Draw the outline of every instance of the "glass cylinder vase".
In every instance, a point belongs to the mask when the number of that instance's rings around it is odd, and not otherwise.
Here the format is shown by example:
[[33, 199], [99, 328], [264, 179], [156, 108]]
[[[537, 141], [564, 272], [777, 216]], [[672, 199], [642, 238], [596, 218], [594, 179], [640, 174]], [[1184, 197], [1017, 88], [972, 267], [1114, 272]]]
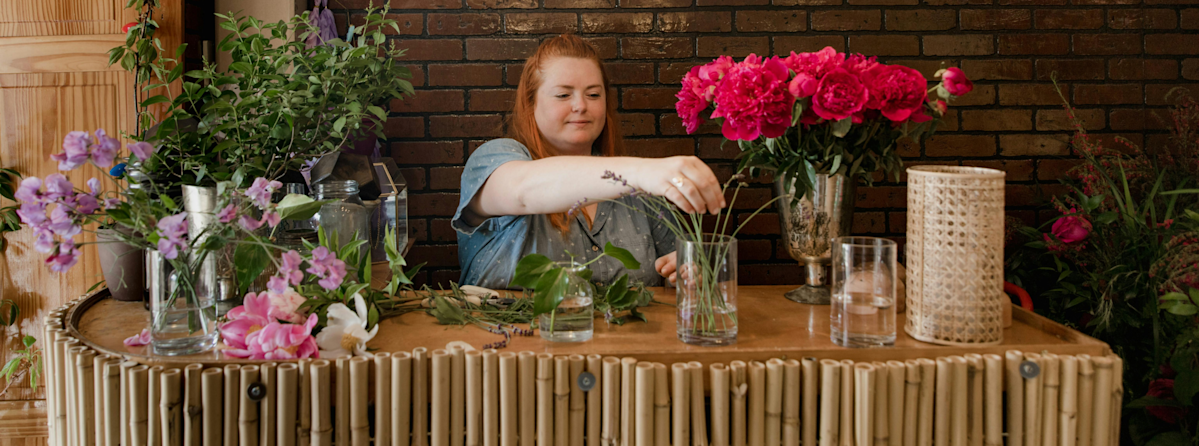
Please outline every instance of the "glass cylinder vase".
[[843, 347], [884, 347], [894, 345], [896, 337], [897, 249], [896, 243], [891, 240], [872, 237], [839, 237], [833, 240], [832, 255], [832, 290], [830, 318], [830, 338], [836, 344]]
[[722, 235], [705, 235], [698, 239], [680, 239], [676, 240], [677, 260], [677, 336], [683, 343], [710, 346], [735, 344], [737, 338], [738, 322], [736, 311], [737, 287], [737, 242], [735, 238]]
[[[323, 205], [313, 219], [319, 226], [319, 230], [331, 234], [336, 230], [338, 247], [344, 246], [355, 240], [367, 240], [370, 234], [370, 214], [364, 203], [359, 196], [359, 187], [357, 182], [352, 180], [334, 180], [313, 184], [313, 198], [318, 201], [333, 200]], [[369, 242], [360, 248], [360, 255], [364, 256], [369, 255]]]
[[151, 350], [154, 355], [175, 356], [196, 354], [210, 350], [215, 346], [218, 336], [214, 295], [217, 287], [215, 276], [199, 265], [211, 264], [201, 259], [194, 261], [188, 260], [186, 254], [180, 254], [179, 258], [172, 260], [165, 259], [158, 251], [149, 251], [147, 256], [148, 266], [149, 301], [151, 309]]
[[564, 273], [561, 278], [564, 297], [561, 303], [551, 313], [539, 315], [539, 330], [542, 338], [552, 342], [577, 342], [586, 341], [592, 338], [594, 325], [593, 310], [594, 289], [588, 281], [579, 276], [585, 269], [581, 264], [570, 262], [556, 262], [556, 266], [563, 269]]

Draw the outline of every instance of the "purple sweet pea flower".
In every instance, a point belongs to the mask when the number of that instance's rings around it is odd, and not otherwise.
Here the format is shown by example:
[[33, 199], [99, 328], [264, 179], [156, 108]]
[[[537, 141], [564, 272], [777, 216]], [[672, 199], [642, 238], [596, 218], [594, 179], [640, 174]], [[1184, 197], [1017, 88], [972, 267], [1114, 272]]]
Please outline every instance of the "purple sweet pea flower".
[[116, 208], [120, 206], [121, 202], [118, 198], [108, 198], [104, 200], [103, 207], [107, 210]]
[[32, 227], [44, 229], [47, 221], [46, 210], [46, 205], [41, 203], [33, 202], [23, 202], [16, 212], [20, 218], [22, 223]]
[[40, 203], [45, 198], [41, 191], [42, 181], [36, 177], [29, 177], [22, 180], [17, 190], [14, 194], [15, 198], [23, 203], [34, 204]]
[[80, 131], [74, 131], [68, 133], [64, 138], [63, 146], [64, 152], [51, 155], [52, 159], [59, 162], [59, 170], [72, 170], [86, 163], [90, 157], [89, 148], [94, 142], [88, 133]]
[[245, 195], [251, 199], [260, 208], [264, 209], [270, 204], [271, 194], [282, 187], [282, 183], [278, 181], [269, 181], [264, 178], [260, 177], [255, 179], [251, 187], [245, 191]]
[[221, 223], [228, 223], [232, 221], [236, 218], [236, 206], [233, 204], [229, 204], [224, 208], [220, 211], [216, 215], [218, 219]]
[[288, 283], [294, 286], [299, 286], [303, 278], [303, 274], [300, 268], [303, 260], [299, 253], [295, 250], [290, 250], [283, 254], [281, 260], [281, 264], [278, 269], [278, 274], [276, 277], [284, 281], [283, 286], [279, 289], [286, 288]]
[[267, 286], [269, 291], [276, 293], [283, 293], [287, 291], [288, 285], [287, 281], [285, 278], [278, 276], [272, 276], [268, 281]]
[[101, 186], [99, 180], [95, 178], [87, 180], [86, 184], [88, 187], [92, 196], [96, 196], [100, 191]]
[[34, 232], [36, 239], [34, 245], [34, 249], [39, 252], [47, 254], [53, 252], [55, 245], [55, 241], [51, 232], [44, 228], [35, 228]]
[[57, 201], [64, 198], [73, 196], [75, 193], [73, 184], [63, 174], [51, 174], [45, 178], [45, 185], [46, 191], [44, 198], [48, 201]]
[[275, 227], [279, 225], [281, 221], [281, 216], [278, 212], [270, 211], [265, 213], [262, 221], [266, 223], [271, 227]]
[[144, 161], [150, 158], [157, 150], [154, 146], [146, 142], [138, 141], [140, 142], [135, 142], [129, 145], [128, 148], [133, 155], [135, 155], [140, 160]]
[[157, 244], [158, 251], [167, 259], [175, 259], [178, 255], [181, 248], [185, 250], [187, 246], [186, 239], [188, 230], [187, 223], [187, 213], [183, 212], [169, 217], [165, 217], [158, 222], [157, 227], [160, 238]]
[[99, 167], [107, 167], [111, 166], [120, 148], [120, 142], [115, 138], [109, 137], [103, 129], [98, 129], [95, 133], [97, 142], [92, 150], [91, 157], [94, 164]]
[[95, 213], [100, 207], [98, 200], [92, 195], [80, 193], [63, 201], [63, 205], [66, 205], [72, 211], [77, 214], [84, 215], [90, 215]]
[[346, 275], [346, 264], [340, 260], [335, 260], [328, 266], [328, 275], [324, 278], [318, 281], [318, 284], [327, 290], [333, 290], [340, 287]]
[[319, 246], [311, 252], [312, 257], [309, 263], [310, 266], [307, 272], [314, 275], [323, 276], [326, 274], [327, 266], [332, 260], [337, 260], [334, 254], [327, 247]]
[[54, 272], [64, 273], [77, 263], [77, 258], [81, 252], [75, 248], [74, 240], [67, 240], [57, 246], [57, 252], [50, 256], [45, 260], [45, 264]]
[[317, 248], [312, 251], [312, 258], [309, 262], [311, 267], [306, 271], [321, 278], [317, 283], [327, 290], [332, 290], [338, 288], [341, 284], [346, 274], [346, 263], [336, 258], [336, 255], [326, 248], [322, 246]]
[[77, 224], [68, 212], [65, 205], [60, 205], [50, 212], [50, 221], [48, 227], [50, 231], [59, 236], [65, 238], [71, 238], [82, 232], [82, 228]]
[[263, 222], [258, 220], [256, 220], [247, 215], [242, 215], [238, 221], [241, 226], [248, 231], [252, 231], [256, 230], [262, 226]]

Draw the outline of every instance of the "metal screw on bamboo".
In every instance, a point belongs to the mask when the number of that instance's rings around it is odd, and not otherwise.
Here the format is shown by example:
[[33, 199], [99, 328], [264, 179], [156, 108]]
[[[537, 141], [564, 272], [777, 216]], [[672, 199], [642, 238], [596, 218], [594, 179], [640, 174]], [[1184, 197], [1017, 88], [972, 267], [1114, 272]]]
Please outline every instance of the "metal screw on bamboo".
[[554, 371], [552, 354], [543, 353], [536, 356], [537, 365], [536, 372], [536, 422], [537, 429], [536, 436], [537, 446], [549, 446], [553, 444], [554, 432], [553, 391], [553, 381]]
[[238, 395], [239, 409], [238, 426], [240, 446], [258, 446], [259, 434], [259, 403], [250, 397], [250, 389], [260, 382], [260, 366], [248, 365], [240, 368], [239, 386]]
[[375, 413], [375, 443], [382, 446], [391, 445], [391, 413], [393, 409], [391, 404], [392, 368], [391, 354], [386, 352], [375, 353], [373, 360], [373, 372], [375, 387], [374, 401]]
[[[1041, 375], [1030, 378], [1025, 378], [1024, 383], [1025, 394], [1024, 399], [1024, 446], [1040, 446], [1042, 437], [1041, 394], [1043, 385]], [[1023, 356], [1025, 361], [1034, 363], [1043, 372], [1043, 359], [1041, 355], [1036, 353], [1027, 353]]]
[[392, 410], [390, 418], [392, 439], [391, 446], [408, 446], [410, 441], [410, 418], [412, 406], [412, 355], [407, 352], [396, 352], [391, 355], [392, 368], [391, 383], [391, 400]]
[[519, 428], [518, 438], [521, 446], [531, 446], [535, 445], [537, 412], [536, 405], [536, 391], [537, 361], [535, 353], [528, 351], [521, 351], [517, 357], [518, 364], [519, 414], [518, 420]]
[[312, 446], [331, 446], [333, 437], [333, 429], [330, 411], [332, 404], [330, 388], [331, 380], [331, 366], [329, 360], [315, 360], [310, 363], [309, 382], [310, 387], [311, 407], [310, 437]]
[[450, 446], [450, 416], [451, 394], [452, 354], [444, 349], [438, 349], [431, 352], [431, 386], [432, 404], [430, 437], [432, 446]]
[[483, 391], [483, 374], [482, 353], [474, 350], [465, 353], [465, 413], [466, 446], [481, 446], [482, 431]]

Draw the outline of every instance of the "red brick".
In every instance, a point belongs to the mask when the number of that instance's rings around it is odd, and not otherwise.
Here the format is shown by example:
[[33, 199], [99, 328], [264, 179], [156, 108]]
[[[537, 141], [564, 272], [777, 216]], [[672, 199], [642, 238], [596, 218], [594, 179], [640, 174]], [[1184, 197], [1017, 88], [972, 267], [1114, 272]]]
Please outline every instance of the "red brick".
[[1129, 34], [1075, 34], [1073, 38], [1074, 54], [1079, 55], [1107, 55], [1130, 54], [1140, 54], [1142, 50], [1141, 36]]
[[433, 190], [449, 190], [456, 191], [460, 189], [461, 183], [461, 178], [464, 168], [461, 166], [454, 166], [450, 167], [436, 167], [430, 168], [430, 188]]
[[1180, 23], [1182, 29], [1199, 29], [1199, 8], [1188, 8], [1180, 11]]
[[386, 3], [385, 0], [331, 0], [328, 4], [329, 9], [355, 9], [380, 8]]
[[1150, 34], [1145, 36], [1145, 50], [1147, 54], [1157, 54], [1161, 55], [1178, 54], [1194, 55], [1199, 53], [1199, 34]]
[[1119, 131], [1160, 131], [1169, 130], [1167, 123], [1172, 122], [1169, 111], [1164, 109], [1151, 109], [1139, 108], [1137, 109], [1113, 109], [1110, 114], [1109, 122], [1112, 130]]
[[932, 35], [923, 37], [924, 51], [925, 56], [956, 56], [989, 55], [995, 53], [994, 37], [990, 35]]
[[796, 10], [743, 11], [737, 11], [736, 16], [737, 30], [741, 32], [796, 32], [807, 31], [807, 11]]
[[525, 59], [536, 51], [539, 43], [536, 39], [525, 39], [466, 39], [466, 52], [468, 60], [518, 60]]
[[538, 4], [537, 0], [466, 0], [467, 7], [473, 9], [532, 9], [537, 8]]
[[469, 107], [471, 111], [480, 112], [512, 112], [515, 95], [515, 90], [509, 89], [504, 89], [492, 90], [471, 90]]
[[1113, 9], [1108, 12], [1108, 25], [1114, 29], [1175, 29], [1178, 24], [1178, 15], [1175, 10], [1165, 9]]
[[551, 34], [572, 33], [578, 30], [578, 16], [573, 13], [509, 13], [504, 15], [506, 33], [515, 34]]
[[1020, 134], [1018, 135], [999, 135], [1000, 156], [1063, 156], [1069, 154], [1069, 134]]
[[581, 14], [581, 25], [580, 32], [585, 33], [646, 33], [652, 30], [654, 22], [653, 13], [587, 13]]
[[730, 142], [722, 138], [700, 138], [697, 148], [697, 156], [705, 160], [732, 160], [741, 153], [735, 142]]
[[550, 9], [601, 9], [616, 8], [616, 0], [545, 0], [545, 8]]
[[424, 117], [391, 117], [384, 123], [383, 130], [385, 136], [389, 138], [420, 138], [425, 136], [424, 123]]
[[[424, 22], [422, 14], [386, 14], [385, 19], [395, 21], [399, 29], [398, 31], [390, 25], [384, 26], [381, 29], [385, 35], [419, 35], [423, 33], [424, 29]], [[361, 33], [361, 27], [365, 22], [366, 14], [353, 14], [350, 19], [350, 23], [360, 28], [358, 33]]]
[[918, 36], [898, 35], [850, 35], [849, 40], [849, 47], [852, 52], [876, 56], [918, 56], [920, 52], [920, 44]]
[[694, 56], [693, 38], [684, 37], [626, 37], [620, 39], [622, 56], [627, 59], [669, 59], [686, 58]]
[[1144, 104], [1141, 85], [1132, 84], [1110, 84], [1108, 85], [1076, 85], [1074, 88], [1074, 104]]
[[502, 135], [502, 122], [501, 115], [493, 114], [489, 115], [464, 115], [430, 116], [430, 136], [435, 138], [452, 137], [498, 137]]
[[902, 65], [916, 70], [922, 74], [925, 78], [931, 82], [937, 80], [934, 75], [939, 70], [948, 66], [953, 66], [946, 63], [950, 61], [934, 60], [918, 60], [910, 59], [908, 60], [887, 58], [884, 62], [890, 64]]
[[1193, 80], [1199, 80], [1199, 59], [1195, 58], [1189, 58], [1182, 61], [1182, 69], [1181, 74], [1184, 79]]
[[1104, 22], [1103, 17], [1103, 11], [1099, 9], [1046, 9], [1036, 11], [1035, 27], [1038, 29], [1097, 29], [1102, 27]]
[[427, 9], [460, 9], [464, 6], [462, 0], [390, 0], [389, 6], [392, 11], [405, 11]]
[[[1037, 84], [1004, 84], [999, 86], [999, 104], [1006, 106], [1054, 105], [1060, 105], [1064, 102], [1059, 96], [1053, 84], [1045, 83], [1039, 83]], [[1069, 91], [1068, 86], [1062, 85], [1063, 92], [1068, 95]]]
[[[417, 168], [401, 168], [400, 172], [404, 177], [407, 182], [410, 191], [415, 191], [424, 190], [426, 185], [426, 168], [421, 167]], [[401, 159], [396, 159], [398, 165], [403, 165], [404, 161]], [[394, 153], [388, 155], [393, 157], [395, 157]]]
[[853, 234], [883, 234], [886, 230], [886, 213], [882, 212], [855, 212], [853, 216], [852, 226], [851, 230]]
[[501, 86], [502, 74], [501, 65], [495, 64], [434, 64], [429, 66], [429, 86]]
[[699, 57], [717, 57], [723, 55], [727, 55], [739, 60], [752, 53], [762, 55], [769, 54], [769, 37], [731, 37], [699, 36], [697, 44]]
[[750, 213], [743, 213], [739, 214], [737, 220], [738, 224], [745, 224], [740, 234], [757, 235], [775, 235], [779, 234], [779, 220], [776, 213], [766, 213], [764, 212], [754, 217], [752, 220], [748, 219]]
[[674, 63], [658, 63], [658, 82], [664, 84], [680, 85], [682, 77], [693, 67], [699, 63], [693, 62], [676, 62]]
[[962, 9], [960, 13], [960, 27], [964, 30], [1010, 30], [1027, 29], [1031, 27], [1031, 11], [1022, 9]]
[[1140, 4], [1142, 0], [1074, 0], [1073, 3], [1075, 5], [1125, 5]]
[[620, 115], [621, 121], [621, 132], [624, 137], [637, 136], [651, 136], [655, 135], [655, 115], [651, 113], [623, 113]]
[[625, 0], [620, 2], [620, 6], [623, 8], [669, 8], [688, 7], [692, 5], [693, 0]]
[[1172, 106], [1178, 98], [1179, 88], [1191, 91], [1193, 95], [1197, 87], [1193, 84], [1149, 84], [1145, 86], [1145, 105]]
[[487, 13], [449, 14], [436, 13], [428, 15], [428, 27], [430, 35], [484, 35], [496, 33], [500, 31], [501, 18], [499, 14]]
[[714, 6], [756, 6], [769, 5], [771, 0], [697, 0], [696, 5], [701, 7]]
[[1192, 5], [1199, 4], [1199, 1], [1193, 0], [1145, 0], [1145, 4], [1150, 5]]
[[[1074, 131], [1075, 127], [1074, 123], [1069, 114], [1063, 109], [1055, 110], [1038, 110], [1036, 116], [1036, 129], [1039, 131]], [[1101, 130], [1106, 127], [1105, 111], [1101, 109], [1074, 109], [1073, 113], [1075, 118], [1080, 121], [1083, 128], [1088, 131]]]
[[776, 55], [788, 55], [793, 51], [797, 53], [819, 51], [826, 47], [831, 47], [840, 52], [844, 52], [847, 49], [845, 37], [836, 35], [827, 35], [823, 36], [781, 36], [773, 37], [774, 51]]
[[910, 138], [904, 138], [897, 141], [896, 153], [905, 158], [916, 157], [921, 156], [921, 149], [919, 144]]
[[954, 29], [957, 24], [957, 17], [953, 10], [922, 9], [924, 10], [886, 10], [886, 29], [890, 31], [940, 31]]
[[[419, 258], [426, 261], [426, 267], [455, 267], [459, 266], [458, 253], [456, 246], [450, 245], [414, 245], [410, 250], [409, 256], [413, 258]], [[451, 211], [450, 215], [454, 214]]]
[[424, 86], [426, 77], [425, 74], [424, 67], [420, 65], [406, 65], [405, 68], [408, 68], [411, 75], [411, 77], [407, 79], [412, 85], [417, 87]]
[[1036, 63], [1037, 80], [1049, 80], [1055, 72], [1058, 80], [1104, 80], [1104, 61], [1100, 59], [1078, 59], [1072, 60], [1038, 59]]
[[[750, 285], [798, 285], [802, 280], [803, 271], [800, 265], [793, 261], [780, 264], [752, 264], [740, 265], [738, 269], [738, 281], [743, 284]], [[766, 218], [765, 216], [758, 216], [755, 220]]]
[[[677, 113], [670, 113], [662, 114], [659, 120], [659, 126], [662, 135], [680, 136], [687, 135], [686, 129]], [[720, 126], [714, 120], [708, 120], [697, 129], [695, 134], [721, 135], [721, 131]]]
[[616, 85], [629, 84], [650, 84], [654, 83], [654, 63], [609, 62], [604, 65], [606, 69], [611, 83]]
[[958, 97], [951, 102], [951, 105], [955, 107], [968, 106], [991, 106], [995, 104], [996, 92], [996, 85], [975, 84], [974, 90], [965, 95]]
[[960, 67], [969, 79], [976, 80], [1032, 80], [1033, 68], [1032, 60], [1022, 59], [1006, 59], [1004, 60], [963, 60]]
[[616, 59], [619, 55], [619, 45], [616, 37], [584, 37], [584, 40], [590, 44], [594, 48], [595, 48], [600, 58], [604, 60]]
[[1054, 180], [1063, 179], [1067, 177], [1069, 170], [1078, 165], [1082, 164], [1082, 160], [1072, 159], [1046, 159], [1037, 161], [1037, 178], [1040, 180]]
[[989, 168], [1006, 172], [1005, 181], [1028, 181], [1032, 179], [1033, 169], [1034, 164], [1032, 160], [965, 160], [961, 165]]
[[[408, 232], [410, 240], [419, 243], [428, 242], [429, 238], [428, 223], [427, 219], [421, 218], [414, 218], [408, 220]], [[413, 191], [410, 184], [409, 191]], [[418, 169], [422, 171], [422, 178], [424, 169]], [[448, 219], [446, 225], [449, 226]]]
[[410, 205], [409, 212], [410, 216], [421, 217], [421, 216], [436, 217], [449, 217], [453, 215], [457, 209], [459, 198], [459, 194], [453, 193], [415, 193], [409, 195]]
[[623, 109], [669, 109], [673, 108], [676, 101], [675, 95], [679, 90], [675, 88], [625, 88], [623, 92], [621, 103]]
[[682, 32], [701, 33], [730, 32], [732, 28], [732, 13], [723, 11], [702, 11], [698, 12], [664, 12], [658, 14], [658, 29], [663, 32], [672, 33]]
[[672, 156], [691, 155], [695, 155], [695, 143], [693, 139], [689, 138], [635, 138], [626, 140], [626, 150], [629, 156], [634, 156], [654, 158], [659, 158]]
[[987, 110], [962, 110], [962, 129], [967, 130], [994, 131], [1025, 131], [1032, 130], [1031, 111], [1027, 110], [993, 109]]
[[457, 242], [457, 233], [450, 224], [450, 219], [446, 218], [447, 219], [432, 219], [429, 233], [428, 240], [436, 243], [453, 242]]
[[834, 10], [830, 11], [816, 11], [812, 13], [812, 29], [818, 31], [852, 31], [875, 30], [881, 29], [881, 12], [877, 10]]
[[513, 63], [511, 64], [506, 64], [505, 84], [512, 86], [518, 86], [523, 69], [524, 63]]
[[[999, 0], [998, 4], [1002, 6], [1048, 6], [1067, 5], [1069, 1], [1065, 0]], [[988, 2], [983, 4], [989, 4]]]
[[789, 6], [793, 7], [800, 6], [835, 6], [842, 5], [842, 0], [772, 0], [772, 4], [775, 6]]
[[773, 252], [773, 248], [770, 240], [748, 240], [739, 238], [737, 241], [737, 255], [739, 263], [747, 261], [757, 261], [770, 260]]
[[973, 157], [994, 156], [996, 152], [995, 136], [989, 135], [959, 135], [941, 134], [929, 138], [925, 143], [925, 154], [930, 157]]
[[858, 187], [856, 190], [857, 197], [856, 202], [857, 207], [865, 209], [878, 208], [894, 208], [906, 206], [906, 187], [888, 186], [877, 186], [873, 187]]
[[443, 40], [435, 39], [422, 39], [420, 40], [393, 40], [396, 46], [407, 50], [401, 60], [406, 61], [430, 61], [453, 60], [461, 60], [463, 56], [463, 48], [461, 40], [448, 39]]
[[1011, 34], [999, 36], [998, 54], [1003, 55], [1064, 55], [1070, 52], [1070, 39], [1068, 34]]
[[424, 164], [460, 164], [465, 162], [462, 141], [406, 141], [404, 142], [396, 142], [391, 144], [392, 155], [401, 165]]
[[390, 108], [392, 112], [411, 113], [444, 112], [461, 111], [464, 105], [462, 90], [433, 90], [421, 89], [416, 91], [414, 96], [405, 98], [401, 100], [392, 100]]
[[1112, 59], [1109, 63], [1109, 76], [1114, 80], [1173, 80], [1177, 78], [1179, 73], [1179, 66], [1178, 61], [1171, 59]]

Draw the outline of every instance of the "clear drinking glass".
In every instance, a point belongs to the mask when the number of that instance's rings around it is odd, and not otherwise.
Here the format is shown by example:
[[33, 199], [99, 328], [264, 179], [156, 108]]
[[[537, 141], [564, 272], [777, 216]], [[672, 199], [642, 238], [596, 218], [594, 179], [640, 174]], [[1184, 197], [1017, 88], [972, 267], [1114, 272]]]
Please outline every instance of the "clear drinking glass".
[[722, 235], [704, 235], [702, 241], [681, 239], [676, 240], [677, 258], [677, 336], [683, 343], [706, 346], [729, 345], [736, 343], [738, 329], [737, 310], [737, 244], [735, 238]]
[[593, 311], [593, 298], [594, 292], [591, 284], [578, 275], [584, 270], [583, 266], [577, 263], [569, 262], [556, 262], [557, 267], [566, 268], [567, 274], [563, 275], [562, 279], [565, 283], [564, 299], [552, 313], [539, 315], [539, 330], [542, 338], [552, 342], [577, 342], [586, 341], [592, 338], [594, 322]]
[[895, 345], [896, 329], [897, 250], [895, 241], [871, 237], [839, 237], [833, 240], [832, 259], [831, 338], [832, 342], [844, 347], [882, 347]]
[[211, 350], [216, 344], [219, 335], [216, 326], [216, 309], [213, 295], [215, 291], [215, 274], [206, 274], [204, 261], [189, 261], [186, 254], [181, 254], [179, 259], [167, 260], [156, 251], [149, 251], [148, 262], [151, 315], [151, 351], [156, 355], [172, 356], [196, 354]]

